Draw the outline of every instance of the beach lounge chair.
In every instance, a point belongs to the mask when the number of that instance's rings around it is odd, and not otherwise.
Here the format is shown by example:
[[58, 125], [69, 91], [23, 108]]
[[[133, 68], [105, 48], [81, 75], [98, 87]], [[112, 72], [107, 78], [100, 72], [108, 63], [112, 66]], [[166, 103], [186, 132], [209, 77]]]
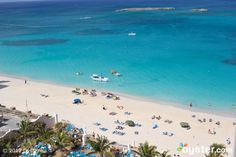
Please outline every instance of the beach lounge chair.
[[159, 115], [160, 116], [156, 117], [157, 120], [161, 120], [162, 117]]
[[175, 134], [173, 133], [169, 133], [169, 136], [173, 136]]
[[131, 115], [131, 113], [129, 112], [124, 112], [125, 115]]
[[89, 94], [87, 90], [88, 89], [84, 89], [82, 92], [83, 95], [88, 95]]
[[107, 131], [109, 129], [105, 128], [98, 128], [102, 131]]
[[111, 95], [107, 95], [106, 97], [107, 99], [111, 99], [113, 97]]
[[197, 120], [201, 123], [204, 122], [200, 119]]
[[163, 135], [168, 135], [168, 132], [163, 132]]
[[113, 116], [117, 114], [116, 112], [111, 112], [108, 114]]
[[124, 128], [124, 127], [118, 125], [116, 128], [116, 129], [121, 130], [125, 129]]
[[108, 94], [105, 92], [101, 92], [102, 97], [103, 96], [106, 96]]
[[81, 94], [81, 92], [74, 90], [73, 89], [72, 93], [79, 95]]
[[96, 126], [100, 126], [101, 124], [97, 122], [93, 124]]
[[94, 97], [98, 95], [96, 93], [91, 91], [90, 94], [91, 97]]
[[113, 96], [113, 100], [119, 100], [121, 99], [117, 96]]

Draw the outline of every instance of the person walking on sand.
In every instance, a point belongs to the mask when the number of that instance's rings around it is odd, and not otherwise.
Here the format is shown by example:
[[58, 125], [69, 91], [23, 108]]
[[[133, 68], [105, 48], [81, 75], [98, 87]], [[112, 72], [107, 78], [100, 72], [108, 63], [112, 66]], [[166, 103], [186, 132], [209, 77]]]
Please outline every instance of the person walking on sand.
[[216, 133], [215, 128], [213, 128], [213, 133], [215, 136]]
[[25, 84], [27, 84], [27, 80], [25, 80]]
[[212, 134], [211, 130], [209, 128], [208, 133], [208, 134]]
[[103, 104], [103, 110], [107, 110], [107, 109]]
[[189, 105], [190, 108], [194, 107], [193, 106], [192, 101]]

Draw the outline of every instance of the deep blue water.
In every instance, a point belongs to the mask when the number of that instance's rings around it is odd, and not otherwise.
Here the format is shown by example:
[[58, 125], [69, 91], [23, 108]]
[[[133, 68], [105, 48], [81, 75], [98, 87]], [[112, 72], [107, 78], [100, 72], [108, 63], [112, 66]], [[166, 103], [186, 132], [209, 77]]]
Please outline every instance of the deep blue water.
[[[104, 89], [150, 98], [156, 100], [175, 102], [186, 105], [192, 102], [197, 107], [210, 110], [214, 109], [232, 111], [232, 105], [236, 103], [236, 1], [228, 0], [128, 0], [112, 1], [108, 0], [86, 0], [82, 1], [63, 1], [11, 3], [0, 3], [0, 72], [12, 75], [29, 77], [33, 79], [46, 80], [69, 85], [79, 85]], [[129, 7], [176, 7], [173, 11], [114, 12], [115, 10]], [[101, 73], [112, 80], [108, 83], [96, 83], [90, 80], [89, 76], [94, 73]], [[118, 79], [109, 73], [113, 69], [117, 70], [124, 75]], [[208, 8], [209, 12], [192, 12], [191, 8]], [[135, 37], [128, 36], [127, 32], [137, 32]], [[83, 72], [82, 76], [78, 77], [74, 74], [78, 71]]]

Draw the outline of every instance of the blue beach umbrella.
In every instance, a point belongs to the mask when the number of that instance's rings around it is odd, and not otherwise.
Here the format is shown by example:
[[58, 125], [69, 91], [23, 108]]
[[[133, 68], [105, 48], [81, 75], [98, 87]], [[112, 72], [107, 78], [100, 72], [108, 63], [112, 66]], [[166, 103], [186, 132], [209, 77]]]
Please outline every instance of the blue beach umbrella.
[[77, 98], [73, 100], [73, 102], [74, 104], [81, 103], [81, 99]]
[[152, 127], [154, 129], [158, 128], [158, 125], [157, 124], [153, 124]]

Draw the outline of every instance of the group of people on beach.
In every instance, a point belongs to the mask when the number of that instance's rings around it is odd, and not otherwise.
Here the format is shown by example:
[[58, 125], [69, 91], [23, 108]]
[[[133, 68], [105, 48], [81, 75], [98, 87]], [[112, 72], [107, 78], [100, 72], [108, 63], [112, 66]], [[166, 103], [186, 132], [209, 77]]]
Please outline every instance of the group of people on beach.
[[208, 130], [208, 134], [215, 135], [216, 135], [216, 132], [214, 127], [211, 131], [211, 129]]

